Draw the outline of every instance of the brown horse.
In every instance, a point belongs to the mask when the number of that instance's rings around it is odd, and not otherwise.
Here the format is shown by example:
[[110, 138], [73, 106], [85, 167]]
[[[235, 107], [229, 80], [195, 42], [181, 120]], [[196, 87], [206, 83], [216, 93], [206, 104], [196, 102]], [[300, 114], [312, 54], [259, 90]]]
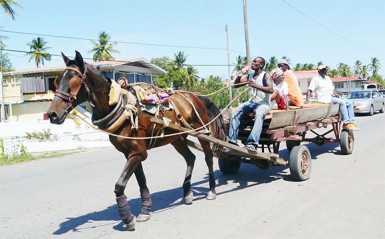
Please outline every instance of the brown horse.
[[[188, 127], [192, 130], [210, 130], [211, 136], [224, 140], [226, 136], [222, 117], [214, 117], [220, 113], [217, 107], [207, 98], [187, 92], [179, 92], [172, 94], [167, 102], [157, 105], [160, 109], [156, 115], [144, 111], [139, 103], [137, 90], [132, 86], [125, 90], [121, 90], [119, 94], [110, 91], [115, 82], [103, 76], [99, 70], [84, 62], [80, 53], [76, 51], [75, 59], [71, 60], [62, 53], [62, 56], [67, 67], [62, 74], [56, 81], [57, 90], [47, 113], [51, 123], [62, 124], [69, 112], [80, 103], [88, 101], [92, 108], [92, 119], [94, 124], [110, 133], [110, 140], [117, 150], [123, 153], [127, 161], [121, 174], [115, 186], [115, 193], [120, 216], [122, 220], [126, 225], [128, 230], [134, 230], [136, 221], [146, 221], [150, 218], [151, 200], [150, 194], [141, 162], [147, 158], [147, 149], [172, 144], [177, 151], [183, 156], [187, 164], [187, 168], [183, 184], [183, 194], [185, 203], [191, 203], [193, 199], [191, 188], [191, 177], [194, 166], [195, 156], [188, 147], [186, 140], [187, 134], [178, 134], [170, 129], [152, 122], [150, 118], [167, 118], [168, 124], [178, 124], [184, 127]], [[132, 174], [135, 174], [139, 186], [142, 203], [141, 211], [137, 218], [132, 214], [124, 192], [126, 185]], [[200, 141], [204, 153], [209, 172], [209, 192], [206, 198], [211, 200], [216, 198], [215, 183], [213, 168], [213, 152], [208, 141]], [[117, 95], [115, 103], [111, 105], [111, 98], [113, 94]], [[166, 137], [151, 137], [162, 134]], [[165, 104], [173, 106], [166, 109]], [[166, 134], [172, 134], [169, 138]], [[206, 127], [207, 122], [211, 124]]]

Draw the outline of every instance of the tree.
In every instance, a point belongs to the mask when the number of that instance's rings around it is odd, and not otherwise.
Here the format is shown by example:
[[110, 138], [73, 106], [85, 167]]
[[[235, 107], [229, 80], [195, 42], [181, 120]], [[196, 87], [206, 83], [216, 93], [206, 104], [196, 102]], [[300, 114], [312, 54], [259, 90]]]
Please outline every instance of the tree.
[[1, 50], [0, 51], [0, 72], [5, 72], [14, 71], [13, 66], [7, 54], [3, 54]]
[[297, 63], [294, 68], [294, 71], [301, 71], [302, 69], [302, 64], [298, 63]]
[[94, 53], [93, 55], [93, 59], [95, 62], [98, 61], [103, 61], [114, 60], [114, 58], [110, 53], [110, 52], [119, 53], [119, 51], [113, 48], [116, 44], [116, 42], [112, 42], [110, 41], [111, 37], [109, 34], [104, 31], [99, 34], [99, 38], [97, 42], [93, 40], [91, 41], [93, 45], [92, 49], [87, 52], [90, 53]]
[[26, 54], [29, 55], [30, 55], [29, 62], [33, 59], [35, 59], [36, 66], [39, 67], [40, 67], [41, 64], [44, 65], [44, 61], [50, 61], [51, 59], [51, 53], [50, 55], [47, 51], [50, 47], [47, 46], [47, 42], [45, 42], [43, 38], [39, 37], [37, 38], [32, 40], [32, 42], [26, 45], [30, 47], [30, 51]]
[[14, 20], [17, 18], [15, 18], [16, 14], [12, 7], [12, 5], [16, 7], [20, 7], [21, 9], [21, 5], [14, 0], [0, 0], [0, 4], [4, 10], [7, 15], [12, 17], [11, 18]]
[[358, 60], [354, 63], [354, 74], [360, 76], [362, 71], [362, 62]]
[[233, 72], [237, 72], [241, 70], [243, 67], [247, 65], [247, 57], [239, 55], [236, 57], [236, 61], [235, 66]]
[[183, 67], [185, 62], [186, 62], [187, 58], [187, 55], [183, 54], [185, 53], [180, 51], [178, 53], [174, 54], [175, 60], [174, 58], [174, 62], [175, 62], [177, 67], [179, 68]]
[[372, 73], [372, 76], [375, 76], [380, 69], [381, 69], [379, 60], [375, 57], [373, 57], [372, 56], [371, 61], [369, 65], [369, 69]]
[[369, 75], [368, 70], [369, 66], [367, 65], [363, 65], [361, 69], [361, 71], [360, 75], [362, 79], [367, 79]]
[[187, 68], [187, 72], [188, 78], [186, 84], [187, 88], [185, 89], [190, 90], [191, 90], [195, 87], [196, 87], [198, 80], [197, 73], [198, 75], [198, 70], [196, 69], [192, 66], [188, 66]]
[[278, 60], [275, 56], [271, 56], [273, 57], [270, 57], [267, 63], [266, 62], [265, 71], [271, 72], [269, 71], [271, 71], [277, 67], [277, 64]]

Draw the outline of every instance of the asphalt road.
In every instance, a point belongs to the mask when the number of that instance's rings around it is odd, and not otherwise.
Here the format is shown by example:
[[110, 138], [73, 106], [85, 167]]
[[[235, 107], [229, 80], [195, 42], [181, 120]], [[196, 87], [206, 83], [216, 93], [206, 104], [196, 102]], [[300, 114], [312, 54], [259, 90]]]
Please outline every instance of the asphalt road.
[[[181, 187], [185, 171], [185, 163], [172, 147], [168, 146], [150, 151], [148, 160], [144, 162], [144, 168], [152, 195], [153, 205], [153, 212], [149, 221], [144, 223], [137, 223], [136, 230], [132, 232], [126, 231], [118, 216], [113, 190], [124, 163], [123, 156], [112, 148], [103, 148], [59, 158], [46, 159], [0, 168], [0, 238], [83, 238], [168, 238], [278, 238], [282, 239], [319, 238], [374, 238], [385, 238], [385, 114], [377, 114], [371, 117], [364, 116], [356, 118], [360, 131], [355, 133], [355, 148], [352, 156], [341, 155], [339, 144], [328, 144], [321, 147], [312, 144], [308, 145], [312, 154], [313, 169], [311, 177], [307, 182], [291, 181], [289, 170], [283, 167], [274, 167], [268, 170], [261, 170], [252, 165], [242, 165], [237, 175], [223, 175], [215, 164], [218, 198], [213, 201], [204, 200], [208, 189], [207, 171], [202, 153], [195, 151], [198, 156], [192, 180], [195, 199], [192, 205], [181, 204], [182, 191]], [[135, 178], [129, 181], [126, 191], [132, 209], [137, 215], [140, 205], [139, 192]], [[281, 146], [280, 155], [287, 159], [288, 153], [285, 146]]]

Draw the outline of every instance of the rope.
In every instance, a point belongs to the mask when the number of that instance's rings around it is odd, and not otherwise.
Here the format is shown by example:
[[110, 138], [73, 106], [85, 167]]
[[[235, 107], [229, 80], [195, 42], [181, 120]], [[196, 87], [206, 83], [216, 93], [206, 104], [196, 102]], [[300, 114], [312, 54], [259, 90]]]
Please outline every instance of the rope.
[[[110, 133], [100, 129], [96, 126], [92, 124], [91, 124], [86, 120], [78, 115], [74, 115], [74, 117], [77, 117], [83, 121], [91, 127], [96, 130], [114, 137], [129, 139], [156, 139], [181, 135], [190, 132], [192, 132], [206, 128], [209, 125], [213, 122], [221, 115], [222, 115], [225, 110], [230, 107], [232, 103], [236, 100], [246, 91], [247, 91], [247, 88], [246, 88], [232, 99], [230, 102], [219, 114], [206, 124], [198, 128], [186, 131], [175, 133], [165, 135], [146, 137], [134, 137], [118, 135], [113, 133]], [[147, 117], [148, 119], [153, 118], [151, 117]], [[167, 125], [168, 121], [164, 124]]]

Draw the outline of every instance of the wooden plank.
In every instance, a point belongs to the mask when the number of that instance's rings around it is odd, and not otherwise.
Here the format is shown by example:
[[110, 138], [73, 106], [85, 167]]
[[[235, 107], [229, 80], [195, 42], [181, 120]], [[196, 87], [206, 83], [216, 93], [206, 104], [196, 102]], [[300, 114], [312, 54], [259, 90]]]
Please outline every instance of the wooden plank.
[[192, 130], [191, 129], [185, 128], [179, 125], [171, 123], [167, 125], [164, 122], [164, 121], [158, 118], [151, 118], [150, 121], [157, 124], [163, 125], [163, 126], [174, 130], [178, 132], [182, 132], [193, 136], [198, 138], [221, 146], [226, 147], [237, 152], [237, 156], [247, 157], [252, 158], [267, 160], [281, 163], [285, 162], [284, 166], [285, 164], [286, 166], [286, 161], [280, 159], [279, 155], [274, 153], [254, 152], [250, 151], [246, 149], [230, 143], [220, 140], [214, 138], [203, 133]]
[[336, 104], [323, 104], [317, 103], [315, 104], [309, 104], [303, 107], [304, 108], [300, 108], [293, 110], [272, 110], [269, 115], [269, 117], [271, 120], [269, 127], [269, 129], [275, 129], [283, 127], [297, 125], [295, 124], [310, 122], [315, 120], [328, 118], [331, 116], [337, 115], [339, 112], [339, 106]]

